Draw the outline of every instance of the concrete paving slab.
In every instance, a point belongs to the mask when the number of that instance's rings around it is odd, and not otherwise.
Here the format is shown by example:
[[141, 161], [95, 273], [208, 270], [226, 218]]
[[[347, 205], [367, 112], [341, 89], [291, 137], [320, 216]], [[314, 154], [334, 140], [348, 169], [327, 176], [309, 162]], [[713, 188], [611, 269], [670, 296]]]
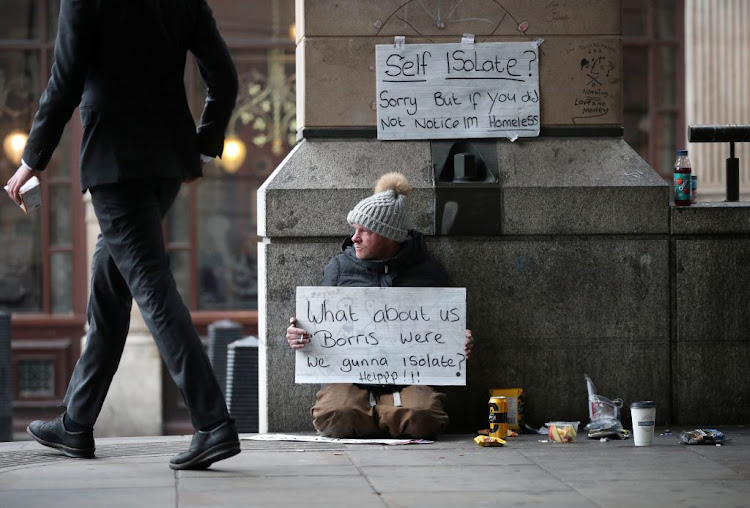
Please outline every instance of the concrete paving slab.
[[727, 508], [732, 507], [747, 507], [750, 493], [750, 484], [745, 480], [705, 480], [699, 477], [688, 476], [680, 480], [668, 479], [604, 481], [570, 482], [571, 487], [597, 505], [603, 508], [629, 506], [662, 508], [666, 506]]
[[737, 473], [746, 477], [750, 477], [750, 462], [748, 459], [750, 456], [750, 447], [740, 446], [731, 443], [720, 447], [712, 446], [694, 446], [690, 451], [703, 457]]
[[307, 476], [291, 478], [271, 477], [249, 475], [240, 479], [219, 477], [213, 478], [200, 477], [180, 480], [177, 487], [179, 507], [226, 506], [279, 507], [317, 506], [349, 508], [353, 506], [364, 508], [381, 508], [385, 506], [378, 495], [363, 477], [341, 477]]
[[263, 476], [267, 477], [278, 476], [350, 476], [359, 474], [348, 455], [341, 451], [318, 451], [308, 452], [294, 451], [292, 457], [289, 453], [281, 452], [255, 451], [246, 449], [236, 456], [216, 464], [207, 470], [201, 471], [178, 471], [179, 477], [215, 477], [217, 472], [227, 476]]
[[174, 483], [174, 472], [163, 463], [156, 463], [143, 460], [124, 462], [111, 461], [106, 459], [96, 459], [92, 460], [70, 460], [29, 468], [21, 468], [0, 474], [0, 488], [4, 493], [13, 490], [46, 490], [69, 489], [87, 489], [94, 486], [98, 489], [130, 488], [136, 485], [143, 488], [158, 487], [172, 487]]
[[524, 456], [518, 451], [505, 448], [501, 450], [494, 448], [480, 448], [476, 447], [471, 450], [429, 449], [385, 450], [381, 452], [352, 450], [347, 453], [357, 466], [385, 466], [396, 464], [407, 466], [439, 466], [443, 465], [458, 466], [468, 465], [479, 466], [518, 465], [533, 465], [532, 461]]
[[527, 456], [540, 466], [563, 481], [575, 481], [590, 478], [613, 481], [618, 480], [647, 480], [657, 477], [661, 480], [679, 480], [692, 477], [700, 477], [707, 481], [724, 479], [733, 480], [740, 478], [736, 472], [717, 463], [706, 461], [704, 457], [685, 449], [667, 449], [659, 447], [627, 448], [612, 449], [612, 453], [591, 455], [573, 451], [561, 454], [557, 453], [552, 456], [544, 456], [537, 452], [528, 452]]
[[415, 493], [385, 493], [382, 497], [389, 508], [410, 508], [424, 506], [428, 506], [432, 508], [454, 508], [463, 506], [496, 508], [500, 506], [504, 507], [525, 506], [551, 506], [563, 508], [584, 508], [597, 506], [577, 492], [514, 492], [497, 489], [493, 490], [475, 491], [469, 495], [459, 492], [444, 492], [439, 490]]
[[362, 472], [368, 477], [374, 488], [381, 492], [430, 492], [437, 488], [442, 492], [470, 492], [487, 490], [488, 484], [501, 491], [523, 491], [538, 492], [571, 490], [568, 486], [536, 465], [502, 466], [411, 466], [407, 467], [393, 466], [362, 467]]
[[266, 478], [277, 477], [333, 477], [358, 476], [360, 472], [353, 466], [297, 466], [292, 464], [269, 467], [260, 462], [249, 463], [236, 461], [233, 463], [217, 464], [205, 471], [180, 471], [178, 474], [180, 478], [216, 478], [219, 474], [222, 478], [239, 477], [262, 477]]
[[21, 490], [13, 491], [0, 491], [0, 504], [5, 508], [36, 508], [40, 507], [73, 508], [160, 508], [176, 506], [176, 496], [174, 487], [152, 488], [135, 487], [115, 489], [88, 487], [81, 489], [59, 489], [37, 490], [30, 492]]
[[469, 435], [447, 436], [434, 444], [401, 446], [242, 441], [242, 454], [216, 464], [204, 471], [173, 471], [167, 466], [170, 456], [188, 445], [190, 437], [114, 438], [97, 440], [97, 460], [70, 459], [30, 442], [0, 443], [0, 508], [49, 506], [62, 507], [204, 507], [227, 506], [276, 507], [356, 507], [369, 508], [485, 506], [595, 506], [604, 508], [630, 506], [684, 507], [689, 506], [720, 508], [746, 505], [750, 495], [750, 432], [744, 426], [723, 431], [732, 438], [724, 447], [680, 445], [677, 431], [671, 436], [659, 435], [653, 447], [635, 448], [632, 440], [601, 442], [584, 438], [570, 445], [545, 443], [542, 435], [522, 435], [500, 448], [479, 448]]

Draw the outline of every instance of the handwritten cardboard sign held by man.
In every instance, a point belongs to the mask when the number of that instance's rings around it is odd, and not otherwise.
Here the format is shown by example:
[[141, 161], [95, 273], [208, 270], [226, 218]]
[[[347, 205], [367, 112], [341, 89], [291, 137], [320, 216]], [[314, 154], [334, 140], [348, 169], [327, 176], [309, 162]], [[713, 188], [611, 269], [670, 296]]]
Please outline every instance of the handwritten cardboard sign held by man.
[[466, 325], [466, 288], [405, 288], [297, 287], [296, 314], [298, 325], [312, 335], [310, 345], [296, 352], [295, 382], [300, 383], [347, 383], [413, 385], [466, 385], [466, 363], [463, 349]]

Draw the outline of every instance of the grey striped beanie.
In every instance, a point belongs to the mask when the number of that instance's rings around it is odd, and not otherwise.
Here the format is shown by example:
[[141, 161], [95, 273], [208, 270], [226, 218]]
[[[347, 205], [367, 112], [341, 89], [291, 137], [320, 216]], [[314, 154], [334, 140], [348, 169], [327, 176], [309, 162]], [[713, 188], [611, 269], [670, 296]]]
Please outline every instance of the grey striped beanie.
[[380, 235], [398, 242], [404, 242], [408, 237], [408, 228], [406, 222], [407, 214], [406, 197], [412, 189], [406, 177], [402, 173], [392, 172], [384, 175], [379, 179], [373, 195], [360, 201], [347, 215], [348, 224], [356, 224]]

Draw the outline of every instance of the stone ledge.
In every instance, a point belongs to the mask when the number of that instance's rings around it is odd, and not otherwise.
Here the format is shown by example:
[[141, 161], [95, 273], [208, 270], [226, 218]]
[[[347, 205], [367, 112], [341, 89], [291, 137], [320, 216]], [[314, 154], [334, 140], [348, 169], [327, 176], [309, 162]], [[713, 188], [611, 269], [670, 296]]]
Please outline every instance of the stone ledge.
[[[462, 204], [467, 213], [490, 226], [501, 223], [503, 229], [488, 227], [486, 231], [499, 231], [501, 235], [669, 234], [669, 185], [620, 138], [537, 138], [514, 143], [492, 139], [500, 181], [480, 185], [489, 190], [498, 189], [497, 208], [485, 200], [463, 199]], [[435, 234], [435, 215], [443, 216], [443, 209], [436, 210], [436, 189], [433, 180], [431, 141], [386, 141], [355, 139], [328, 139], [324, 140], [303, 140], [282, 163], [258, 192], [258, 235], [270, 238], [291, 237], [337, 237], [349, 234], [350, 229], [345, 219], [348, 212], [360, 199], [371, 195], [377, 177], [388, 171], [401, 171], [409, 178], [412, 188], [409, 204], [410, 224], [427, 235]]]
[[496, 35], [529, 36], [519, 30], [519, 23], [529, 21], [529, 34], [546, 36], [561, 34], [590, 35], [620, 35], [622, 31], [620, 0], [577, 0], [573, 2], [557, 2], [517, 0], [470, 2], [454, 2], [441, 13], [439, 5], [436, 11], [421, 3], [401, 2], [374, 2], [370, 0], [348, 0], [344, 2], [336, 0], [306, 0], [297, 2], [298, 39], [311, 36], [390, 36], [399, 35], [448, 36], [460, 38], [462, 34], [469, 33], [484, 37]]
[[529, 188], [516, 188], [503, 191], [503, 235], [542, 235], [635, 234], [666, 234], [668, 230], [668, 216], [666, 205], [669, 189], [624, 187], [590, 187]]
[[676, 235], [741, 234], [750, 234], [750, 202], [713, 202], [709, 203], [698, 203], [685, 207], [679, 207], [672, 205], [670, 209], [670, 216], [671, 234]]
[[537, 138], [511, 143], [498, 142], [498, 161], [503, 191], [503, 235], [580, 234], [667, 234], [669, 230], [668, 219], [669, 185], [621, 138], [561, 138]]
[[377, 180], [385, 172], [398, 171], [406, 175], [412, 187], [408, 208], [410, 223], [425, 234], [432, 234], [434, 230], [434, 198], [429, 141], [403, 142], [383, 142], [376, 140], [344, 139], [301, 141], [258, 191], [258, 235], [268, 237], [296, 237], [345, 236], [352, 231], [346, 220], [347, 213], [362, 199], [372, 194]]

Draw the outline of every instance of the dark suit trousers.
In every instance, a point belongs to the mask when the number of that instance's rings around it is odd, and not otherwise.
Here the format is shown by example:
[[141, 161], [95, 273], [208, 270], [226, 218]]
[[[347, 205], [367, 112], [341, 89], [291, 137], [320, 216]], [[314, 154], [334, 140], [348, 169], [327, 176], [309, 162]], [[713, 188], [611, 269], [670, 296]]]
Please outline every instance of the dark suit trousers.
[[[177, 179], [143, 180], [99, 186], [89, 189], [93, 205], [101, 230], [91, 264], [91, 284], [88, 311], [89, 330], [85, 347], [73, 373], [64, 401], [70, 418], [83, 425], [93, 427], [101, 409], [113, 377], [118, 367], [128, 334], [132, 298], [136, 301], [172, 378], [180, 390], [190, 412], [193, 426], [201, 428], [229, 417], [223, 395], [190, 315], [177, 290], [164, 243], [162, 221], [178, 194], [181, 184]], [[131, 379], [132, 389], [139, 390], [137, 379]]]

